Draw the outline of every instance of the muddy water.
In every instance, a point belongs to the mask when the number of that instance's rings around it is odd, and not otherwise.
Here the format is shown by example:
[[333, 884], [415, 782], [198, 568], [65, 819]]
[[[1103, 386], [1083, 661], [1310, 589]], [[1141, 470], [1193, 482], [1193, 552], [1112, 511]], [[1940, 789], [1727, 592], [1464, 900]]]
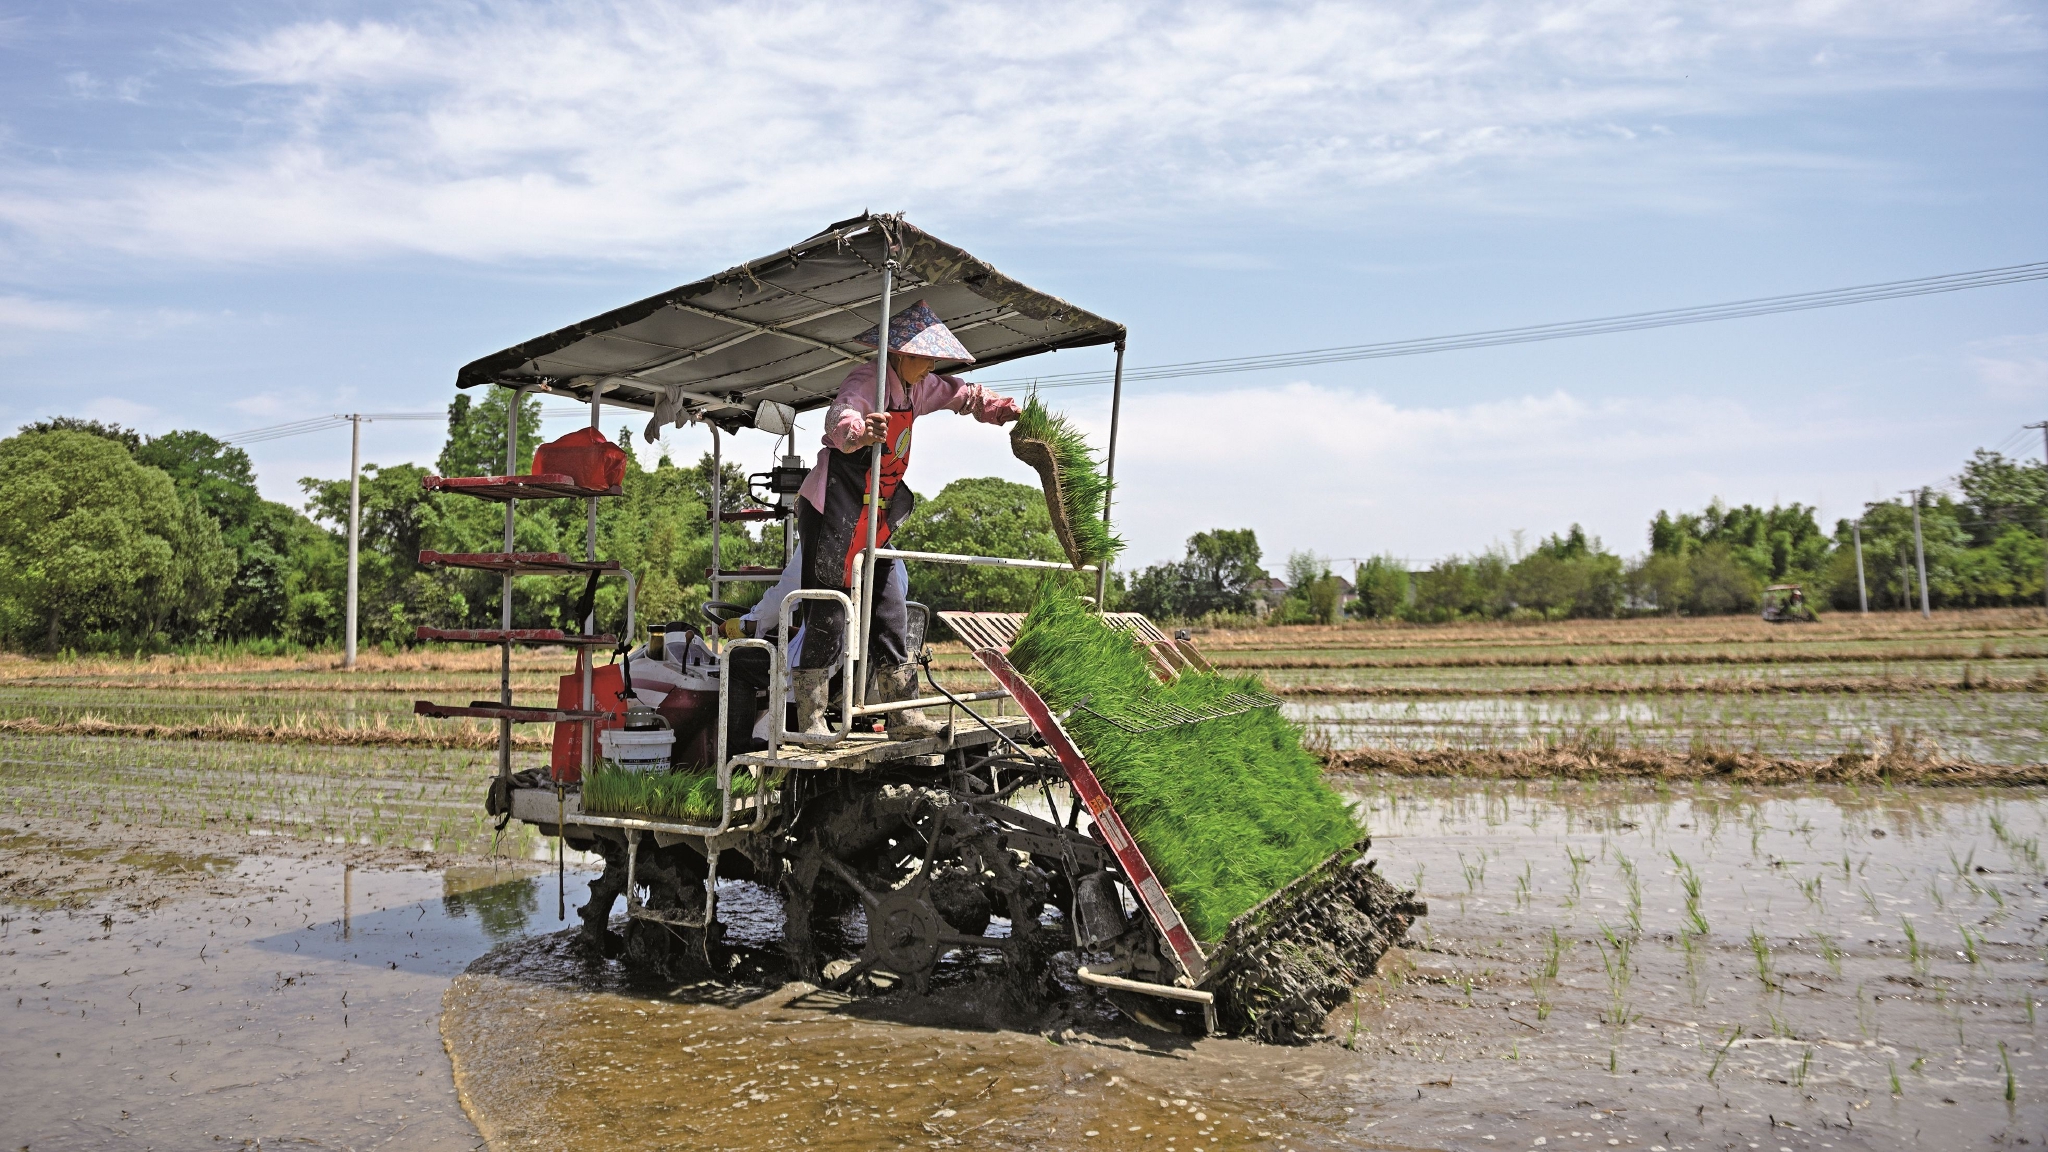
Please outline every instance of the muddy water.
[[1126, 1026], [1079, 992], [1038, 1018], [1005, 1011], [1000, 995], [970, 978], [925, 1001], [901, 993], [853, 1001], [794, 985], [633, 989], [613, 967], [569, 959], [555, 939], [503, 946], [453, 984], [443, 1025], [472, 1113], [497, 1147], [869, 1148], [903, 1146], [1202, 1150], [1240, 1148], [1836, 1149], [2037, 1145], [2048, 1139], [2048, 1063], [2033, 1016], [2048, 1013], [2042, 930], [2048, 919], [2048, 791], [1659, 790], [1646, 785], [1479, 787], [1452, 781], [1360, 781], [1356, 790], [1386, 872], [1422, 886], [1433, 913], [1310, 1049], [1278, 1049], [1223, 1039], [1183, 1040]]
[[[164, 831], [138, 832], [34, 822], [0, 833], [0, 1010], [7, 1022], [0, 1071], [9, 1093], [0, 1111], [0, 1136], [9, 1150], [307, 1145], [312, 1147], [471, 1149], [480, 1139], [461, 1109], [437, 1029], [442, 996], [451, 977], [495, 944], [528, 931], [557, 928], [555, 879], [526, 865], [457, 865], [401, 853], [335, 849]], [[567, 896], [580, 902], [584, 880], [572, 872]]]

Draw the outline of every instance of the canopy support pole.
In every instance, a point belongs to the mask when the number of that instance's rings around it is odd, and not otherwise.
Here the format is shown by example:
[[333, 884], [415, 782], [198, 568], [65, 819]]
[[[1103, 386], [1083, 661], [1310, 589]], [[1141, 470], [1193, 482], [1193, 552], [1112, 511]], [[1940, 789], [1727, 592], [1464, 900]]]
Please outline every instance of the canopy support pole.
[[[1103, 515], [1105, 531], [1110, 528], [1113, 499], [1116, 455], [1120, 417], [1121, 389], [1126, 342], [1125, 336], [1119, 336], [1114, 346], [1115, 350], [1111, 422], [1106, 460], [1105, 475], [1109, 490], [1105, 492]], [[1096, 605], [1098, 612], [1106, 611], [1106, 595], [1110, 558], [1106, 555], [1098, 566]]]
[[[501, 646], [500, 679], [500, 704], [508, 708], [512, 705], [511, 674], [512, 643], [509, 637], [512, 621], [514, 575], [509, 566], [501, 578], [501, 599], [500, 626], [508, 636]], [[513, 387], [508, 405], [504, 475], [519, 474], [517, 443], [520, 416], [525, 392], [524, 387]], [[499, 723], [498, 759], [499, 777], [507, 780], [511, 775], [512, 729], [510, 719], [501, 719]], [[509, 554], [515, 550], [515, 522], [516, 498], [504, 501], [503, 551]]]
[[[865, 682], [868, 678], [869, 644], [875, 589], [879, 521], [886, 513], [881, 504], [880, 483], [886, 436], [872, 448], [868, 492], [863, 584], [858, 619], [849, 630], [856, 644], [855, 682], [846, 686], [845, 695], [853, 709], [865, 705]], [[893, 279], [897, 265], [893, 259], [884, 259], [879, 300], [880, 315], [876, 353], [875, 412], [887, 414], [888, 409], [888, 361]], [[890, 238], [884, 229], [885, 256]]]
[[[719, 427], [707, 420], [712, 437], [711, 516], [711, 574], [709, 578], [709, 599], [714, 602], [721, 600], [722, 544], [721, 534], [722, 520], [722, 439]], [[712, 638], [716, 641], [716, 629]]]
[[[581, 670], [582, 710], [591, 711], [595, 708], [592, 655], [588, 650], [578, 649]], [[586, 499], [586, 520], [585, 531], [586, 561], [597, 561], [597, 536], [598, 498], [593, 497]], [[581, 724], [582, 734], [580, 756], [581, 769], [586, 776], [594, 768], [597, 754], [595, 724]], [[601, 399], [609, 381], [600, 381], [593, 385], [590, 395], [590, 428], [601, 432]], [[596, 634], [594, 601], [591, 611], [580, 622], [583, 636]], [[630, 644], [630, 632], [625, 640]]]

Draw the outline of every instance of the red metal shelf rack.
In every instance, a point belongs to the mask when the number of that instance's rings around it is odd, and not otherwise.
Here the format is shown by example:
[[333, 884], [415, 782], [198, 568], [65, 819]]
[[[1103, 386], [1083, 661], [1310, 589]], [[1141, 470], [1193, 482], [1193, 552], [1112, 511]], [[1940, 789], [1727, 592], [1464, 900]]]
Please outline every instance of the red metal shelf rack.
[[622, 486], [598, 488], [579, 485], [574, 477], [564, 474], [518, 475], [467, 477], [426, 476], [421, 479], [425, 490], [457, 493], [497, 502], [517, 500], [609, 497], [623, 495]]
[[554, 723], [602, 720], [610, 718], [611, 714], [607, 712], [509, 706], [486, 701], [475, 702], [467, 706], [442, 705], [422, 700], [414, 703], [414, 714], [435, 718], [472, 718], [506, 720], [516, 723]]
[[421, 550], [418, 562], [423, 567], [452, 567], [515, 574], [573, 575], [594, 572], [617, 572], [622, 569], [617, 561], [575, 561], [560, 553], [527, 552], [495, 553], [445, 553], [429, 550]]
[[589, 636], [570, 634], [552, 628], [530, 629], [441, 629], [422, 626], [416, 630], [416, 639], [437, 641], [499, 644], [506, 643], [540, 646], [584, 646], [600, 648], [615, 646], [617, 637], [602, 634]]

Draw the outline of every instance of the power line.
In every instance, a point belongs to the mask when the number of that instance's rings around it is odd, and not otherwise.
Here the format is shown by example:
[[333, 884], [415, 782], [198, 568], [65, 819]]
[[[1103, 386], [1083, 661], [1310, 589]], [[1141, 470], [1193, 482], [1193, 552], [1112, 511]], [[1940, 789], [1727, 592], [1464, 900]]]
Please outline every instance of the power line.
[[[1809, 310], [2048, 279], [2048, 261], [2005, 267], [1698, 306], [1408, 340], [1344, 346], [1253, 356], [1171, 363], [1125, 370], [1124, 381], [1133, 382], [1228, 374], [1519, 344]], [[979, 382], [1000, 389], [1081, 387], [1111, 383], [1113, 376], [1105, 372], [1080, 372], [1029, 377], [1006, 377]]]
[[[224, 443], [236, 445], [248, 445], [329, 430], [350, 423], [351, 416], [343, 414], [329, 414], [235, 433], [224, 439]], [[446, 418], [446, 412], [431, 411], [427, 412], [404, 412], [364, 413], [359, 417], [364, 421], [412, 421], [441, 420]]]

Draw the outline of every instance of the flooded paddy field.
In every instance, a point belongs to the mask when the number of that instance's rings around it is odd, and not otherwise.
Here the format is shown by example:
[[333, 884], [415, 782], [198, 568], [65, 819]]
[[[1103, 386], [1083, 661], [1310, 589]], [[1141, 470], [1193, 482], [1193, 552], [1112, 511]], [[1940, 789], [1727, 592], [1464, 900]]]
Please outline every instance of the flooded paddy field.
[[[497, 765], [490, 750], [339, 746], [322, 744], [140, 739], [99, 736], [26, 736], [0, 731], [0, 814], [170, 828], [226, 830], [242, 834], [397, 847], [484, 856], [494, 854], [533, 857], [548, 850], [524, 824], [498, 833], [483, 811], [482, 798]], [[515, 771], [541, 765], [542, 753], [515, 753]]]
[[1905, 738], [1919, 746], [1919, 753], [1996, 766], [2048, 761], [2048, 691], [2040, 692], [1922, 692], [1751, 696], [1664, 693], [1403, 699], [1397, 697], [1297, 700], [1285, 704], [1286, 713], [1333, 749], [1373, 746], [1409, 749], [1503, 749], [1587, 741], [1682, 751], [1700, 745], [1799, 759], [1819, 759], [1854, 750], [1874, 754]]
[[[471, 862], [388, 849], [346, 848], [226, 834], [38, 819], [8, 822], [0, 834], [0, 993], [9, 1042], [0, 1048], [0, 1073], [10, 1088], [0, 1127], [7, 1148], [67, 1150], [226, 1147], [473, 1149], [480, 1139], [462, 1111], [438, 1032], [442, 996], [451, 978], [496, 942], [557, 926], [555, 876], [526, 863]], [[586, 873], [568, 873], [568, 901], [580, 902]]]
[[[495, 758], [464, 725], [416, 723], [410, 701], [494, 698], [494, 653], [373, 654], [348, 674], [329, 655], [290, 660], [0, 661], [0, 967], [17, 1022], [0, 1062], [29, 1102], [0, 1118], [5, 1147], [275, 1146], [291, 1138], [347, 1147], [617, 1147], [1365, 1148], [2009, 1148], [2043, 1141], [2048, 1072], [2033, 1022], [2048, 1000], [2042, 849], [2048, 797], [2041, 789], [1784, 787], [1349, 778], [1391, 878], [1421, 886], [1433, 912], [1306, 1049], [1146, 1031], [1078, 987], [1042, 1010], [1018, 1006], [972, 956], [954, 959], [941, 995], [846, 998], [781, 980], [773, 900], [735, 884], [725, 894], [746, 963], [725, 982], [648, 988], [568, 947], [544, 842], [517, 825], [498, 835], [480, 808]], [[1828, 620], [1806, 629], [1731, 620], [1263, 629], [1196, 638], [1224, 666], [1265, 676], [1321, 744], [1399, 749], [1508, 749], [1586, 742], [1674, 750], [1717, 745], [1806, 761], [1904, 738], [1952, 759], [2038, 766], [2048, 725], [2048, 618], [2015, 611]], [[520, 701], [551, 702], [566, 652], [520, 652], [514, 687]], [[514, 767], [537, 767], [545, 728], [529, 728]], [[579, 872], [570, 860], [567, 904], [581, 903]]]
[[551, 939], [506, 944], [454, 984], [444, 1026], [471, 1113], [499, 1147], [556, 1147], [577, 1142], [754, 1149], [936, 1146], [1203, 1150], [1241, 1148], [1944, 1148], [2009, 1146], [2048, 1139], [2048, 1060], [2035, 1019], [2048, 1002], [2042, 926], [2048, 919], [2048, 790], [1655, 787], [1648, 785], [1485, 787], [1460, 782], [1377, 779], [1352, 782], [1384, 871], [1428, 896], [1432, 913], [1327, 1025], [1328, 1041], [1301, 1049], [1169, 1036], [1125, 1024], [1080, 990], [1043, 1015], [1020, 1014], [991, 983], [957, 982], [926, 1002], [901, 993], [857, 1000], [769, 982], [634, 989], [614, 967], [573, 957]]

